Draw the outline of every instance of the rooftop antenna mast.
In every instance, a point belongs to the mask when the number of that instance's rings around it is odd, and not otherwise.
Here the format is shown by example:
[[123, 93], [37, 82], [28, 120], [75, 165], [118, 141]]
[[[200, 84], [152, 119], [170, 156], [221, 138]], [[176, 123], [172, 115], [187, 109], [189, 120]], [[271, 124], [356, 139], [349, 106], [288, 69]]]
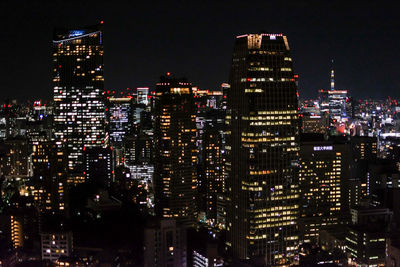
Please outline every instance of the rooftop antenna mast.
[[330, 90], [333, 90], [331, 91], [335, 90], [334, 72], [334, 70], [333, 65], [334, 61], [332, 58], [331, 63], [331, 68], [330, 83]]

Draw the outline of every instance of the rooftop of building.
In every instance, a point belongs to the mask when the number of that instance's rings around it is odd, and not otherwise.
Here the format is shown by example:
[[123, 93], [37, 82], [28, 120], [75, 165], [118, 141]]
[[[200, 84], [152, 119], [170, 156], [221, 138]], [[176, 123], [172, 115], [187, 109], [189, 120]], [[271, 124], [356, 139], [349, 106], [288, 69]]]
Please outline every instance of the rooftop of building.
[[71, 28], [58, 28], [54, 30], [53, 38], [53, 42], [57, 42], [64, 41], [72, 39], [76, 39], [84, 37], [94, 33], [99, 32], [102, 30], [102, 20], [99, 24], [81, 27]]

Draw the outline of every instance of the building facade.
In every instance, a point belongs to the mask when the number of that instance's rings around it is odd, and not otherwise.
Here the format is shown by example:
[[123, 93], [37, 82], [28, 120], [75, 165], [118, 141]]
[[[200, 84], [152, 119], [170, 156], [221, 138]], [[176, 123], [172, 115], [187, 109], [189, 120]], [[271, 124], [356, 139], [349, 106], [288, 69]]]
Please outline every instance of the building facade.
[[84, 181], [83, 170], [83, 147], [100, 147], [104, 145], [106, 141], [105, 122], [105, 109], [103, 97], [104, 84], [102, 26], [100, 24], [95, 26], [78, 29], [59, 29], [55, 31], [53, 43], [53, 73], [54, 103], [54, 120], [55, 136], [59, 146], [65, 149], [67, 158], [68, 174], [70, 183], [78, 183]]
[[144, 232], [144, 267], [169, 267], [176, 266], [187, 267], [187, 248], [186, 244], [187, 240], [186, 228], [179, 224], [178, 225], [174, 219], [164, 219], [151, 223], [146, 228]]
[[114, 169], [112, 151], [111, 147], [103, 148], [95, 148], [97, 147], [88, 148], [84, 147], [84, 173], [86, 181], [100, 185], [104, 187], [109, 187], [113, 181], [113, 177]]
[[54, 262], [56, 262], [60, 257], [71, 256], [73, 247], [73, 237], [72, 232], [55, 232], [51, 233], [41, 233], [41, 248], [42, 260], [48, 260]]
[[279, 34], [248, 34], [236, 37], [230, 75], [230, 87], [227, 97], [227, 113], [226, 117], [227, 131], [227, 161], [226, 170], [228, 174], [227, 183], [227, 245], [234, 257], [241, 260], [264, 259], [267, 266], [282, 266], [296, 263], [298, 258], [298, 235], [297, 224], [299, 211], [297, 170], [299, 145], [298, 141], [299, 127], [297, 89], [290, 50], [286, 36]]
[[301, 199], [300, 200], [300, 212], [299, 227], [302, 241], [306, 243], [317, 244], [320, 231], [334, 228], [340, 224], [344, 224], [348, 212], [347, 193], [348, 189], [347, 182], [350, 176], [349, 163], [349, 153], [350, 151], [348, 143], [331, 140], [324, 140], [322, 136], [319, 141], [313, 136], [302, 135], [300, 150], [299, 182]]
[[108, 119], [108, 129], [110, 141], [110, 145], [118, 147], [118, 148], [122, 146], [125, 137], [131, 133], [133, 126], [133, 102], [132, 98], [124, 97], [117, 98], [113, 97], [108, 99], [107, 115]]
[[185, 79], [176, 79], [168, 75], [162, 78], [157, 85], [155, 104], [155, 117], [154, 140], [155, 144], [154, 159], [154, 172], [155, 206], [156, 214], [161, 217], [168, 218], [172, 218], [187, 225], [193, 225], [197, 216], [197, 210], [195, 201], [197, 185], [197, 178], [196, 165], [197, 161], [195, 111], [192, 85]]

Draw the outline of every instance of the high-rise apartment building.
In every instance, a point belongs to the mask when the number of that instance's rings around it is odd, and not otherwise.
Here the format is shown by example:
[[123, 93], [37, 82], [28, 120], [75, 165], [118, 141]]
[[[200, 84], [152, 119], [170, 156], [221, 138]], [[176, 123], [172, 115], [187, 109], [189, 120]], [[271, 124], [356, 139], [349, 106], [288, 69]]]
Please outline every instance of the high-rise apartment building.
[[53, 43], [53, 71], [54, 105], [54, 120], [55, 136], [59, 145], [65, 148], [67, 159], [69, 182], [75, 183], [84, 181], [83, 170], [83, 147], [100, 147], [104, 145], [106, 139], [105, 128], [105, 110], [103, 98], [104, 83], [103, 68], [103, 45], [102, 24], [94, 26], [77, 29], [60, 29], [55, 31]]
[[43, 140], [34, 140], [32, 143], [32, 158], [33, 176], [35, 178], [31, 180], [34, 189], [33, 194], [40, 210], [50, 212], [59, 212], [64, 213], [66, 210], [66, 195], [65, 184], [66, 180], [65, 167], [65, 157], [63, 152], [57, 149], [57, 145], [53, 140], [49, 141]]
[[[198, 184], [203, 188], [204, 194], [204, 206], [208, 225], [218, 228], [223, 228], [223, 225], [219, 224], [217, 219], [218, 215], [218, 202], [220, 202], [219, 197], [223, 196], [225, 189], [225, 165], [224, 161], [223, 124], [223, 120], [222, 120], [224, 113], [220, 112], [208, 112], [209, 117], [215, 119], [207, 122], [202, 135], [202, 161], [203, 173], [202, 182]], [[220, 117], [222, 122], [218, 121]]]
[[227, 113], [226, 117], [227, 131], [227, 161], [226, 170], [228, 174], [227, 183], [227, 245], [233, 257], [241, 260], [252, 259], [263, 259], [267, 266], [282, 266], [296, 263], [298, 259], [298, 233], [297, 224], [299, 213], [299, 201], [297, 171], [299, 147], [298, 139], [299, 127], [297, 89], [290, 50], [286, 36], [279, 34], [247, 34], [236, 37], [233, 54], [227, 99]]
[[196, 212], [195, 198], [197, 181], [196, 162], [197, 164], [196, 133], [196, 126], [195, 121], [196, 115], [192, 90], [192, 85], [185, 79], [176, 79], [168, 75], [162, 78], [157, 85], [155, 100], [155, 117], [154, 140], [155, 144], [154, 159], [154, 172], [155, 206], [156, 214], [161, 217], [168, 218], [173, 218], [187, 225], [193, 225], [195, 221], [197, 210]]

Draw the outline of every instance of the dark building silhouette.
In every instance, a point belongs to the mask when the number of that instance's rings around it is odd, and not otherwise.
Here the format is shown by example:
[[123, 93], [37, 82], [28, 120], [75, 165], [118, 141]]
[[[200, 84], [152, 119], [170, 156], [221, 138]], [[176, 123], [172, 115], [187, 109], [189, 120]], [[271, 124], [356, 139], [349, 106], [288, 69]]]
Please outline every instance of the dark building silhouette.
[[384, 266], [385, 261], [386, 238], [388, 231], [388, 227], [391, 219], [392, 213], [389, 209], [384, 208], [359, 207], [351, 208], [351, 213], [352, 219], [350, 224], [347, 228], [346, 241], [346, 252], [350, 254], [351, 264], [364, 265], [369, 266], [373, 265], [378, 266]]
[[110, 148], [88, 148], [84, 147], [84, 159], [85, 169], [84, 173], [87, 181], [97, 184], [104, 187], [109, 187], [113, 180], [113, 174], [114, 168], [113, 164], [112, 149]]
[[148, 223], [144, 231], [144, 267], [153, 267], [158, 266], [162, 267], [177, 266], [187, 267], [187, 232], [186, 228], [172, 219], [160, 219]]

